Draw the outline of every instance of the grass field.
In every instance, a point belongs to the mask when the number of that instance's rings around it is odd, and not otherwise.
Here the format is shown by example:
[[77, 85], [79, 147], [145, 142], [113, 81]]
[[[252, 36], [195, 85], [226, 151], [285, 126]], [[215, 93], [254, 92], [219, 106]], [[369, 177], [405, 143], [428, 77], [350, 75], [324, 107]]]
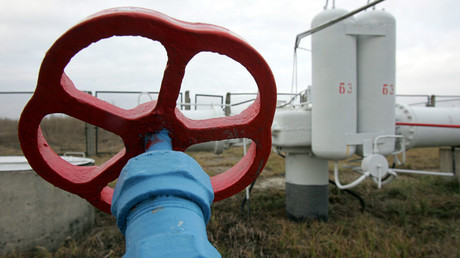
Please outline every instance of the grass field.
[[[286, 219], [284, 203], [285, 193], [283, 187], [262, 188], [256, 186], [251, 195], [249, 215], [247, 207], [241, 212], [241, 203], [244, 196], [244, 192], [212, 205], [212, 219], [208, 226], [208, 238], [224, 257], [419, 257], [460, 257], [460, 188], [457, 181], [439, 177], [415, 175], [401, 175], [393, 182], [379, 190], [373, 182], [367, 181], [353, 189], [365, 202], [365, 209], [361, 211], [361, 205], [355, 197], [330, 185], [329, 218], [327, 222], [308, 221], [296, 222]], [[15, 253], [6, 257], [121, 257], [124, 252], [124, 238], [115, 226], [115, 219], [110, 215], [97, 211], [95, 226], [88, 232], [78, 237], [65, 239], [59, 249], [53, 252], [40, 247], [26, 253]], [[75, 151], [75, 146], [80, 149], [85, 147], [77, 145], [85, 141], [80, 136], [62, 137], [63, 132], [83, 130], [85, 126], [68, 120], [54, 121], [50, 119], [41, 124], [46, 131], [45, 135], [56, 152]], [[235, 164], [243, 155], [241, 148], [232, 148], [218, 156], [207, 153], [190, 153], [209, 174], [220, 173]], [[439, 169], [438, 148], [411, 149], [407, 154], [407, 168], [434, 170]], [[14, 128], [15, 121], [1, 119], [0, 146], [0, 153], [4, 155], [18, 154], [17, 140], [13, 139], [13, 133], [2, 128]], [[267, 179], [284, 177], [284, 159], [273, 153], [256, 185], [262, 185]], [[109, 157], [108, 155], [94, 157], [99, 164]], [[343, 176], [343, 181], [352, 180], [351, 176]], [[61, 124], [71, 123], [70, 128]]]

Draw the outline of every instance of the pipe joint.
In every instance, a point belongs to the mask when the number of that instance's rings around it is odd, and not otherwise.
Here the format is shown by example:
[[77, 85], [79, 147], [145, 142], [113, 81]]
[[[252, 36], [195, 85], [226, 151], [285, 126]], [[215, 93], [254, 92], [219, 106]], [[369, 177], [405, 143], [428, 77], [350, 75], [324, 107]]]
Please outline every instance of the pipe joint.
[[[166, 130], [146, 137], [146, 144], [147, 152], [131, 159], [125, 166], [121, 172], [113, 195], [111, 211], [116, 218], [119, 229], [126, 236], [126, 252], [125, 257], [151, 257], [152, 253], [160, 255], [170, 255], [172, 251], [176, 254], [192, 251], [198, 256], [207, 257], [220, 257], [216, 249], [209, 243], [206, 233], [206, 225], [210, 218], [211, 212], [210, 207], [214, 198], [213, 188], [209, 177], [195, 160], [184, 153], [172, 150], [171, 141]], [[178, 243], [184, 243], [180, 249], [170, 248]]]

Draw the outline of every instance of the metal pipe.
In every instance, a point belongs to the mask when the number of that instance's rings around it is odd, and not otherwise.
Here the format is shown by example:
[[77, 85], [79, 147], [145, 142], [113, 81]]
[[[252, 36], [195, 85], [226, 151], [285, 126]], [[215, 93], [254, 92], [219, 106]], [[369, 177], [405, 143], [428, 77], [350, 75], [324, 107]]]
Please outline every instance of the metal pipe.
[[348, 189], [354, 187], [358, 185], [367, 178], [370, 174], [369, 172], [366, 172], [353, 182], [349, 184], [345, 185], [341, 185], [338, 173], [338, 162], [334, 162], [334, 174], [335, 182], [338, 188], [341, 189]]
[[[223, 105], [224, 107], [223, 99], [225, 98], [221, 95], [217, 95], [207, 94], [195, 94], [195, 104], [199, 102], [197, 101], [198, 97], [205, 97], [220, 98], [221, 105], [220, 103], [221, 108]], [[197, 105], [195, 105], [195, 110], [197, 109]]]
[[415, 126], [432, 127], [436, 127], [453, 128], [460, 128], [460, 125], [442, 124], [438, 124], [420, 123], [415, 123], [401, 122], [397, 122], [396, 125], [405, 126]]
[[454, 173], [443, 172], [429, 171], [412, 170], [402, 169], [391, 169], [395, 172], [402, 173], [408, 173], [424, 175], [428, 175], [445, 176], [454, 176]]
[[117, 224], [126, 239], [126, 252], [124, 257], [177, 257], [181, 256], [194, 257], [221, 257], [217, 250], [212, 246], [207, 238], [206, 227], [211, 215], [210, 205], [212, 204], [214, 196], [209, 176], [205, 173], [197, 162], [183, 152], [172, 151], [171, 139], [167, 131], [164, 130], [156, 134], [146, 136], [146, 152], [130, 160], [123, 169], [118, 179], [112, 201], [112, 213], [117, 219]]
[[347, 14], [339, 17], [323, 24], [304, 32], [299, 34], [296, 36], [295, 47], [295, 52], [298, 47], [300, 43], [300, 40], [312, 34], [322, 30], [330, 26], [356, 14], [360, 12], [381, 2], [386, 1], [384, 0], [377, 0], [373, 2], [355, 10], [350, 12]]
[[34, 91], [10, 91], [6, 92], [0, 91], [0, 94], [34, 94]]
[[438, 108], [426, 107], [413, 107], [398, 104], [396, 107], [396, 133], [405, 137], [407, 149], [419, 147], [457, 146], [460, 145], [460, 109], [458, 108], [436, 107]]
[[149, 97], [150, 101], [153, 101], [153, 99], [149, 92], [141, 92], [138, 96], [138, 105], [142, 104], [141, 103], [141, 98], [143, 95], [147, 95]]

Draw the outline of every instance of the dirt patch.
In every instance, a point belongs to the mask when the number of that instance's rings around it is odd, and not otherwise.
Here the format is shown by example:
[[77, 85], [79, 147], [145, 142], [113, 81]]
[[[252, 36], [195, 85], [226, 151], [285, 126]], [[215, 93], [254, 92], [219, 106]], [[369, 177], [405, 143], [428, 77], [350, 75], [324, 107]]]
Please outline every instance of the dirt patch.
[[254, 186], [255, 189], [274, 189], [281, 190], [285, 188], [285, 178], [280, 176], [276, 177], [268, 178], [259, 178], [256, 182]]

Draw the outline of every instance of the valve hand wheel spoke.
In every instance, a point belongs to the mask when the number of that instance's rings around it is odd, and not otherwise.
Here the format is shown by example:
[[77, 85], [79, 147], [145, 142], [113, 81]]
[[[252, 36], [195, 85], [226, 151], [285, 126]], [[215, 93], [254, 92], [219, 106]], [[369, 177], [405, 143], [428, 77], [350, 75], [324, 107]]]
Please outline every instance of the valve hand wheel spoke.
[[[62, 73], [61, 84], [63, 91], [62, 95], [59, 95], [59, 99], [55, 99], [52, 107], [58, 100], [60, 104], [59, 109], [53, 113], [59, 112], [70, 116], [104, 129], [118, 135], [124, 134], [124, 128], [128, 128], [133, 126], [133, 120], [149, 111], [150, 110], [137, 110], [135, 111], [122, 109], [76, 89], [69, 77], [64, 73]], [[106, 120], [112, 121], [108, 124]], [[104, 120], [99, 118], [104, 117]]]
[[191, 145], [206, 142], [218, 140], [237, 139], [243, 138], [256, 139], [258, 138], [263, 128], [256, 122], [260, 120], [257, 116], [250, 117], [243, 114], [230, 117], [224, 117], [202, 120], [192, 120], [185, 117], [180, 111], [176, 110], [176, 116], [186, 129], [184, 134], [178, 135], [175, 139], [175, 144], [185, 148]]
[[168, 52], [169, 59], [165, 70], [163, 79], [162, 81], [157, 103], [157, 110], [162, 113], [169, 112], [174, 112], [179, 94], [180, 93], [181, 85], [185, 72], [185, 68], [187, 64], [193, 56], [179, 56], [176, 54]]
[[[268, 158], [271, 148], [270, 128], [275, 110], [276, 98], [276, 89], [273, 76], [268, 66], [261, 56], [242, 39], [224, 28], [206, 24], [195, 24], [176, 20], [157, 12], [139, 8], [116, 8], [103, 11], [89, 17], [66, 32], [56, 41], [47, 53], [41, 65], [36, 91], [24, 110], [19, 123], [19, 136], [24, 153], [33, 169], [45, 179], [57, 186], [85, 198], [99, 209], [109, 212], [113, 190], [106, 185], [117, 178], [122, 168], [128, 160], [144, 151], [144, 136], [165, 129], [169, 131], [175, 150], [184, 150], [192, 144], [209, 141], [236, 138], [250, 138], [253, 142], [247, 155], [237, 164], [226, 172], [211, 178], [215, 193], [215, 201], [232, 195], [243, 189], [257, 177]], [[73, 56], [86, 47], [95, 42], [113, 36], [142, 36], [161, 43], [167, 51], [168, 61], [162, 81], [158, 100], [145, 103], [131, 110], [121, 109], [78, 90], [63, 71]], [[259, 90], [258, 98], [250, 107], [237, 116], [197, 121], [188, 119], [175, 107], [188, 62], [198, 53], [203, 51], [219, 53], [233, 59], [245, 67], [255, 80]], [[101, 166], [83, 167], [74, 166], [66, 162], [53, 152], [44, 138], [39, 125], [41, 121], [47, 114], [62, 113], [92, 124], [119, 135], [123, 140], [125, 148]]]

